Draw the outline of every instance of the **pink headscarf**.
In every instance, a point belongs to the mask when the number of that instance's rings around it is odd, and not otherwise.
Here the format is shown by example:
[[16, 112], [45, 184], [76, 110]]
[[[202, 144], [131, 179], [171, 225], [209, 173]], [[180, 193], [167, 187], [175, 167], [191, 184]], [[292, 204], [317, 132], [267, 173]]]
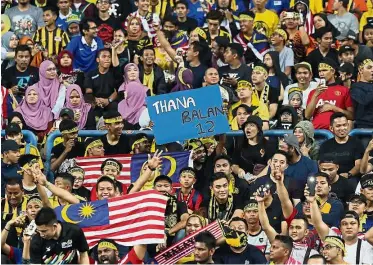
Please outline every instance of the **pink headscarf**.
[[46, 72], [48, 67], [52, 66], [56, 67], [54, 63], [52, 61], [46, 60], [41, 63], [39, 69], [39, 81], [36, 85], [39, 89], [39, 96], [42, 100], [45, 106], [52, 108], [55, 104], [57, 100], [59, 92], [60, 84], [60, 82], [57, 75], [55, 79], [48, 79], [46, 76]]
[[[27, 126], [37, 131], [42, 131], [47, 130], [49, 122], [53, 120], [52, 112], [50, 108], [44, 105], [44, 104], [37, 87], [35, 86], [31, 86], [26, 89], [25, 97], [14, 111], [22, 114], [24, 120]], [[29, 104], [26, 100], [27, 96], [31, 90], [35, 90], [38, 95], [38, 101], [34, 104]]]
[[[79, 129], [83, 129], [85, 127], [90, 109], [91, 109], [91, 104], [87, 103], [85, 103], [83, 95], [81, 89], [78, 85], [74, 84], [67, 86], [66, 96], [65, 107], [72, 109], [74, 111], [78, 110], [79, 112], [80, 110], [80, 117], [78, 121], [76, 121]], [[80, 98], [80, 104], [77, 106], [73, 106], [70, 101], [70, 96], [71, 94], [74, 90], [79, 94]]]
[[136, 82], [141, 84], [141, 82], [139, 78], [136, 80], [132, 81], [128, 80], [127, 74], [129, 67], [134, 66], [137, 68], [137, 69], [139, 73], [139, 69], [137, 65], [133, 63], [131, 63], [127, 64], [124, 68], [124, 76], [123, 74], [124, 81], [120, 87], [119, 86], [118, 92], [125, 91], [127, 91], [127, 84], [130, 82]]
[[118, 105], [118, 110], [126, 121], [132, 124], [135, 124], [139, 122], [139, 119], [142, 112], [146, 107], [146, 103], [145, 101], [147, 94], [147, 90], [143, 85], [133, 81], [127, 84], [127, 97], [121, 101]]

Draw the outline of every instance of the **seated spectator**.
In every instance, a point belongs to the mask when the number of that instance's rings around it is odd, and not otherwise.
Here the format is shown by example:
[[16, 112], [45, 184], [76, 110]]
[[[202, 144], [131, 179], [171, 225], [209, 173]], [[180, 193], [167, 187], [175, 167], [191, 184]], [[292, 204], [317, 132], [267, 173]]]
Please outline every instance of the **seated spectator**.
[[230, 42], [228, 38], [222, 36], [218, 36], [212, 41], [211, 45], [212, 55], [212, 67], [216, 69], [217, 69], [220, 67], [228, 65], [225, 63], [224, 56], [225, 51], [228, 46]]
[[371, 91], [371, 87], [373, 80], [373, 60], [369, 59], [365, 59], [359, 66], [359, 74], [360, 78], [359, 82], [353, 83], [350, 91], [351, 97], [354, 105], [355, 113], [355, 124], [356, 128], [373, 128], [373, 120], [372, 122], [373, 114], [373, 99]]
[[354, 211], [359, 217], [359, 222], [360, 226], [359, 228], [359, 232], [366, 233], [372, 226], [373, 228], [373, 218], [372, 216], [368, 216], [365, 212], [367, 205], [367, 198], [362, 194], [359, 195], [355, 194], [351, 196], [350, 197], [348, 201], [347, 199], [348, 206], [348, 210], [350, 211]]
[[366, 206], [366, 211], [365, 211], [369, 217], [372, 217], [373, 215], [373, 192], [372, 194], [373, 188], [373, 174], [371, 173], [367, 174], [366, 174], [362, 177], [360, 181], [361, 187], [360, 191], [366, 198], [367, 205]]
[[243, 206], [241, 201], [234, 198], [233, 194], [229, 190], [229, 180], [227, 176], [222, 172], [218, 172], [213, 175], [210, 181], [210, 187], [212, 194], [210, 200], [205, 200], [202, 205], [205, 209], [206, 214], [209, 221], [213, 221], [217, 219], [227, 221], [236, 216], [241, 216], [243, 212]]
[[355, 69], [352, 63], [342, 63], [339, 68], [338, 71], [340, 78], [341, 82], [344, 82], [341, 84], [349, 89], [350, 89], [352, 84], [356, 80]]
[[38, 88], [39, 97], [42, 101], [44, 105], [52, 110], [53, 115], [55, 119], [58, 117], [60, 112], [63, 107], [65, 101], [66, 93], [66, 87], [60, 83], [59, 78], [57, 74], [57, 70], [56, 66], [52, 61], [46, 60], [41, 63], [39, 70], [39, 82], [32, 86]]
[[[214, 37], [220, 36], [227, 37], [231, 42], [231, 35], [229, 31], [223, 26], [221, 26], [222, 23], [225, 18], [225, 17], [220, 11], [216, 10], [210, 10], [206, 15], [205, 22], [206, 20], [205, 26], [207, 23], [207, 27], [204, 27], [203, 29], [207, 36], [207, 41], [210, 47], [212, 40], [216, 38]], [[236, 34], [231, 34], [234, 35]]]
[[192, 168], [187, 167], [180, 170], [179, 176], [179, 180], [181, 188], [177, 189], [175, 192], [178, 201], [186, 203], [188, 208], [188, 213], [191, 214], [195, 211], [198, 211], [202, 202], [203, 198], [201, 194], [196, 190], [193, 187], [194, 184], [196, 180], [196, 174], [194, 169]]
[[319, 64], [319, 73], [321, 78], [326, 80], [324, 85], [321, 81], [318, 87], [314, 90], [310, 92], [307, 103], [307, 107], [305, 113], [305, 117], [308, 119], [313, 118], [312, 122], [315, 129], [329, 129], [329, 120], [334, 113], [341, 112], [347, 119], [352, 120], [354, 111], [349, 91], [346, 87], [342, 86], [336, 84], [336, 70], [338, 66], [333, 60], [327, 58]]
[[105, 155], [125, 154], [129, 153], [131, 149], [130, 149], [128, 137], [122, 134], [124, 125], [122, 115], [117, 111], [111, 110], [103, 115], [104, 121], [106, 128], [108, 131], [106, 135], [101, 136], [100, 140], [101, 139], [104, 145]]
[[294, 65], [294, 54], [293, 50], [288, 47], [285, 46], [285, 45], [289, 38], [288, 34], [285, 30], [281, 29], [277, 29], [272, 33], [271, 38], [271, 42], [272, 48], [269, 50], [276, 51], [279, 53], [279, 60], [281, 71], [285, 73], [287, 77], [291, 75], [292, 66], [293, 67]]
[[294, 107], [290, 106], [283, 106], [278, 110], [277, 115], [278, 116], [276, 122], [277, 120], [277, 125], [274, 127], [277, 129], [291, 130], [295, 128], [294, 127], [298, 122], [298, 115]]
[[348, 0], [342, 0], [338, 1], [335, 1], [333, 5], [333, 10], [337, 13], [328, 15], [328, 19], [340, 32], [340, 34], [337, 39], [341, 39], [345, 38], [348, 34], [349, 29], [350, 30], [352, 31], [356, 34], [359, 30], [359, 26], [358, 19], [352, 13], [348, 12], [349, 2]]
[[308, 121], [300, 121], [295, 127], [293, 131], [293, 133], [298, 139], [300, 150], [303, 156], [309, 157], [313, 160], [318, 160], [319, 152], [319, 148], [320, 148], [314, 137], [314, 129], [312, 123]]
[[277, 13], [272, 10], [266, 8], [266, 5], [268, 1], [264, 0], [253, 1], [254, 7], [253, 9], [255, 13], [254, 25], [254, 29], [255, 29], [270, 38], [273, 32], [276, 30], [279, 23], [279, 18], [277, 14]]
[[66, 96], [65, 107], [73, 110], [74, 114], [74, 120], [77, 124], [80, 130], [94, 130], [96, 127], [96, 123], [94, 113], [91, 104], [85, 103], [83, 95], [81, 88], [77, 85], [74, 84], [67, 87]]
[[343, 259], [346, 254], [345, 241], [341, 238], [337, 236], [326, 236], [324, 242], [324, 246], [322, 250], [323, 256], [324, 254], [325, 259], [328, 264], [346, 264], [346, 263]]
[[213, 258], [216, 248], [216, 240], [214, 236], [208, 231], [205, 231], [200, 233], [195, 236], [194, 250], [193, 254], [194, 258], [188, 262], [183, 263], [185, 264], [212, 264], [214, 263]]
[[137, 136], [131, 138], [132, 142], [131, 147], [131, 153], [136, 154], [150, 154], [151, 150], [152, 141], [146, 134], [142, 133], [139, 133], [135, 135]]
[[195, 29], [198, 25], [198, 23], [196, 19], [190, 16], [190, 12], [189, 5], [193, 5], [190, 1], [181, 0], [176, 3], [175, 4], [175, 10], [176, 16], [178, 23], [178, 27], [179, 29], [187, 32], [188, 34]]
[[186, 60], [185, 67], [191, 70], [193, 74], [193, 83], [192, 88], [198, 88], [202, 87], [204, 74], [208, 68], [205, 61], [206, 61], [206, 54], [208, 50], [208, 49], [207, 45], [202, 42], [193, 41], [189, 45], [188, 49], [186, 53]]
[[363, 45], [359, 44], [358, 37], [357, 33], [355, 31], [349, 30], [347, 36], [343, 39], [341, 41], [341, 45], [346, 45], [351, 46], [354, 50], [354, 64], [357, 66], [361, 64], [365, 59], [372, 59], [373, 61], [373, 54], [370, 48], [365, 45]]
[[51, 127], [53, 119], [53, 114], [50, 108], [44, 105], [43, 101], [42, 94], [38, 88], [33, 86], [27, 88], [25, 97], [15, 110], [17, 112], [21, 114], [28, 128], [38, 133], [46, 134], [47, 130]]
[[187, 90], [194, 88], [199, 88], [197, 87], [193, 87], [193, 83], [194, 77], [192, 70], [185, 68], [181, 65], [180, 64], [177, 70], [176, 69], [175, 78], [176, 83], [175, 85], [171, 90], [171, 92], [175, 92]]
[[303, 106], [303, 93], [302, 89], [296, 87], [292, 87], [294, 88], [289, 89], [289, 95], [288, 99], [289, 105], [295, 109], [296, 111], [298, 121], [302, 121], [305, 120], [304, 114], [305, 110], [302, 106]]
[[292, 239], [290, 236], [282, 235], [276, 235], [275, 239], [272, 244], [271, 246], [270, 257], [270, 262], [274, 263], [275, 264], [302, 264], [291, 257], [291, 254], [293, 250], [293, 244], [294, 244]]
[[51, 170], [55, 172], [56, 171], [60, 173], [67, 172], [70, 168], [74, 166], [75, 164], [74, 158], [84, 156], [85, 149], [84, 148], [84, 144], [78, 141], [78, 130], [77, 123], [71, 120], [67, 119], [60, 122], [59, 129], [63, 138], [63, 142], [57, 145], [52, 148], [51, 157]]
[[23, 118], [22, 114], [17, 112], [13, 112], [12, 114], [7, 117], [7, 124], [15, 123], [16, 124], [20, 127], [21, 130], [25, 130], [28, 129]]
[[42, 169], [40, 165], [41, 157], [29, 154], [28, 154], [24, 155], [21, 155], [19, 159], [18, 163], [20, 167], [20, 173], [22, 176], [22, 184], [24, 192], [24, 195], [29, 198], [35, 195], [38, 196], [38, 191], [32, 173], [31, 168], [35, 166], [35, 164], [39, 164], [39, 168]]
[[86, 157], [103, 156], [104, 156], [104, 152], [105, 152], [102, 140], [100, 139], [91, 138], [87, 138], [84, 143], [85, 145], [85, 152], [84, 156]]
[[84, 179], [85, 177], [85, 173], [84, 169], [77, 166], [75, 166], [70, 169], [68, 173], [72, 175], [74, 177], [74, 181], [72, 189], [72, 193], [84, 198], [85, 201], [90, 201], [91, 193], [87, 188], [83, 186]]
[[78, 84], [76, 85], [82, 86], [84, 81], [84, 75], [82, 72], [74, 70], [73, 68], [73, 64], [74, 58], [71, 52], [67, 50], [63, 50], [58, 54], [57, 59], [59, 78], [66, 87], [73, 84]]
[[121, 28], [120, 28], [114, 31], [114, 38], [111, 49], [112, 49], [112, 63], [113, 67], [115, 67], [119, 66], [120, 68], [121, 69], [133, 59], [129, 51], [127, 46], [125, 46], [125, 41], [126, 32]]
[[7, 32], [2, 36], [1, 57], [1, 66], [2, 70], [4, 70], [10, 67], [15, 65], [15, 63], [14, 59], [15, 55], [14, 51], [18, 45], [18, 37], [12, 32]]
[[268, 69], [268, 73], [267, 82], [272, 88], [277, 90], [279, 95], [278, 101], [280, 102], [283, 101], [284, 92], [284, 88], [289, 85], [289, 78], [281, 71], [280, 62], [279, 52], [275, 51], [269, 51], [264, 55], [263, 60], [264, 64], [266, 65]]
[[151, 47], [152, 45], [151, 39], [149, 38], [148, 33], [144, 28], [141, 23], [142, 23], [142, 19], [140, 17], [134, 16], [128, 16], [125, 22], [127, 31], [127, 42], [128, 40], [127, 48], [130, 53], [132, 59], [133, 58], [137, 55], [140, 55], [142, 49], [149, 46]]
[[[267, 262], [265, 257], [263, 253], [254, 246], [248, 244], [247, 237], [248, 224], [247, 224], [246, 220], [240, 217], [233, 217], [229, 222], [229, 227], [223, 229], [227, 229], [229, 232], [225, 234], [225, 244], [219, 248], [217, 250], [214, 255], [214, 262], [221, 264], [245, 264], [245, 262], [249, 262], [251, 264], [263, 264]], [[233, 243], [234, 239], [238, 239], [239, 243], [237, 244]]]
[[361, 142], [357, 138], [348, 135], [349, 129], [348, 121], [346, 116], [342, 113], [337, 112], [332, 115], [330, 119], [330, 130], [334, 133], [335, 137], [326, 141], [322, 143], [320, 147], [319, 154], [320, 160], [327, 160], [333, 157], [333, 159], [339, 166], [338, 173], [343, 177], [348, 179], [350, 184], [355, 188], [359, 180], [360, 176], [360, 165], [361, 159], [363, 155], [364, 150]]
[[253, 108], [250, 107], [245, 104], [241, 104], [232, 111], [232, 114], [233, 118], [230, 125], [231, 126], [231, 130], [236, 131], [240, 130], [242, 129], [242, 125], [246, 122], [247, 118], [253, 113]]

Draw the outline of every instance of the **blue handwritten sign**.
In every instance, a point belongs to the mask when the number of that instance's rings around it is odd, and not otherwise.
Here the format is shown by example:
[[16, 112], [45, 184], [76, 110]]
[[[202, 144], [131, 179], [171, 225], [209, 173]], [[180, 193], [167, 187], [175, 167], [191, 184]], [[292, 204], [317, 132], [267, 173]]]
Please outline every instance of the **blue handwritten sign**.
[[215, 85], [202, 88], [154, 96], [147, 98], [147, 105], [150, 117], [154, 124], [153, 130], [157, 144], [162, 144], [196, 138], [211, 136], [229, 131], [229, 126], [226, 114], [223, 109], [223, 103], [219, 87]]

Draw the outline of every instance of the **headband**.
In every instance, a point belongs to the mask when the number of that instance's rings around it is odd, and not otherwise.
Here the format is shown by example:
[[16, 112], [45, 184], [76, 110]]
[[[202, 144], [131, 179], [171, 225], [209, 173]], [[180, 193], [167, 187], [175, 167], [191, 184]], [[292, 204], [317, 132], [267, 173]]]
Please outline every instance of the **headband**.
[[345, 245], [344, 244], [340, 238], [328, 236], [325, 238], [324, 245], [328, 243], [329, 244], [333, 245], [339, 248], [345, 253], [346, 253]]
[[121, 116], [118, 116], [118, 117], [106, 119], [104, 119], [104, 123], [109, 124], [115, 123], [118, 122], [123, 122], [123, 120]]
[[37, 159], [33, 159], [21, 167], [21, 170], [17, 171], [18, 174], [22, 174], [25, 170], [31, 168], [31, 166], [35, 164], [36, 163], [38, 163], [38, 160]]
[[136, 144], [139, 144], [143, 142], [148, 140], [145, 136], [137, 140], [133, 143], [131, 148], [132, 148], [133, 151], [134, 149]]
[[285, 39], [286, 42], [288, 37], [288, 36], [286, 32], [284, 31], [286, 30], [281, 29], [277, 29], [273, 32], [279, 34], [281, 36]]
[[203, 143], [201, 144], [208, 144], [208, 143], [212, 144], [216, 144], [216, 140], [214, 138], [210, 137], [206, 137], [202, 138], [199, 140]]
[[103, 146], [103, 142], [99, 139], [92, 141], [86, 148], [84, 156], [87, 156], [88, 152], [88, 149], [100, 146]]
[[194, 150], [202, 146], [202, 142], [200, 141], [194, 141], [196, 142], [189, 141], [186, 146], [188, 150]]
[[190, 170], [183, 170], [180, 174], [180, 176], [184, 174], [184, 173], [188, 173], [194, 175], [192, 176], [196, 177], [196, 175], [194, 171]]
[[359, 69], [360, 69], [366, 66], [367, 64], [372, 63], [373, 63], [373, 60], [371, 59], [365, 59], [361, 64], [360, 62]]
[[114, 166], [117, 170], [119, 173], [120, 171], [120, 165], [116, 162], [110, 160], [108, 161], [104, 164], [104, 167], [110, 165], [110, 166]]
[[252, 69], [255, 71], [264, 72], [262, 73], [268, 74], [267, 68], [266, 70], [263, 66], [256, 66]]
[[246, 20], [253, 21], [254, 19], [254, 18], [246, 14], [240, 14], [239, 16], [239, 20]]
[[254, 209], [252, 210], [258, 209], [258, 204], [256, 203], [250, 203], [244, 207], [244, 212], [248, 211], [252, 209]]
[[98, 248], [108, 248], [114, 250], [118, 250], [116, 246], [112, 243], [107, 241], [104, 241], [98, 244]]
[[200, 222], [201, 220], [202, 227], [205, 227], [207, 225], [207, 221], [206, 218], [202, 217], [202, 216], [195, 214], [191, 214], [188, 219], [188, 220], [193, 217], [195, 217], [199, 218]]
[[320, 63], [318, 67], [318, 70], [330, 70], [334, 69], [331, 65], [324, 63]]
[[84, 175], [85, 173], [83, 169], [79, 167], [73, 167], [75, 168], [71, 168], [69, 171], [70, 174], [73, 173], [77, 172], [80, 173]]
[[61, 131], [62, 136], [63, 135], [71, 133], [75, 133], [78, 132], [78, 127], [74, 127], [74, 128]]
[[252, 90], [252, 85], [250, 84], [251, 83], [245, 80], [240, 80], [237, 85], [237, 89], [247, 89]]
[[38, 197], [32, 197], [27, 201], [27, 205], [28, 204], [32, 202], [35, 202], [40, 205], [42, 205], [42, 200]]

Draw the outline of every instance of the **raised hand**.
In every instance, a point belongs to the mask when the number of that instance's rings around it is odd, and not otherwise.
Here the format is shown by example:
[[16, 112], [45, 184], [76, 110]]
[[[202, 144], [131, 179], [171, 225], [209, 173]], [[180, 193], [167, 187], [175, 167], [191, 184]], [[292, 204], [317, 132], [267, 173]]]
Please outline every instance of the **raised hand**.
[[154, 170], [159, 167], [162, 163], [162, 160], [161, 155], [163, 152], [163, 150], [159, 151], [157, 149], [152, 158], [150, 154], [148, 154], [148, 165], [149, 169]]

